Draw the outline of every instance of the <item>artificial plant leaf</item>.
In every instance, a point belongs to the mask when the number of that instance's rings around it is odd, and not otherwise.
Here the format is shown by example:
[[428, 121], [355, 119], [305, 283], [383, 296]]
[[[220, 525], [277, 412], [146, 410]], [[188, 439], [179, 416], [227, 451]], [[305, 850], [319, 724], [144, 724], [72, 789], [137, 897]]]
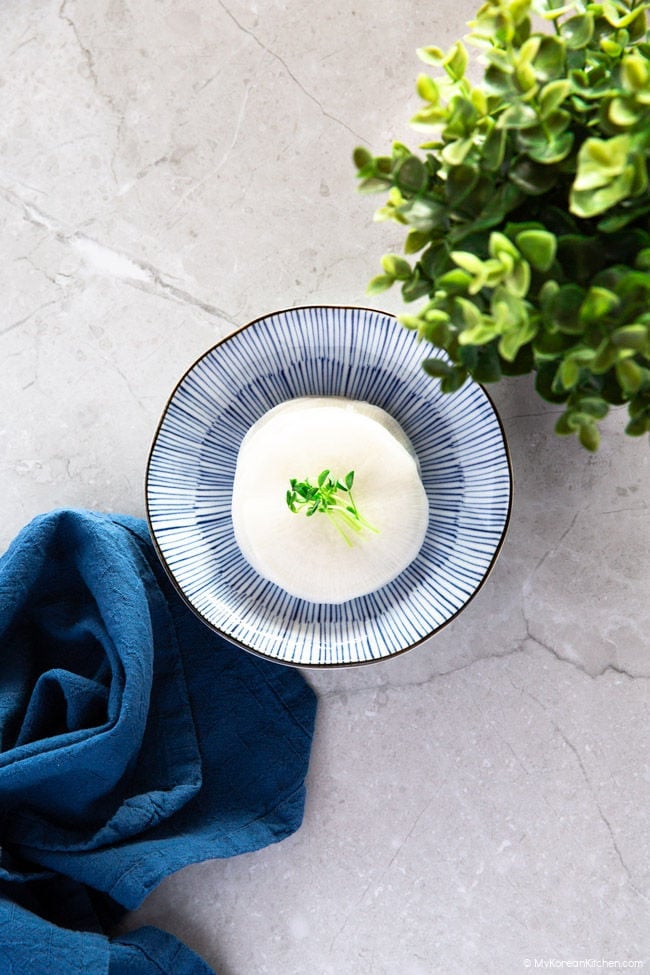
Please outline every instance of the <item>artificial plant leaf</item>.
[[452, 372], [452, 367], [446, 360], [439, 358], [428, 358], [422, 361], [422, 366], [425, 371], [429, 375], [436, 378], [440, 378], [448, 376]]
[[644, 349], [648, 340], [648, 326], [641, 324], [632, 324], [617, 328], [610, 336], [610, 340], [615, 346], [640, 351]]
[[525, 155], [520, 155], [509, 170], [509, 179], [521, 190], [528, 195], [533, 196], [543, 195], [557, 182], [558, 174], [554, 168], [536, 162]]
[[572, 87], [570, 80], [564, 78], [548, 82], [542, 90], [539, 96], [539, 108], [541, 117], [545, 119], [553, 112], [558, 109], [568, 96]]
[[549, 303], [549, 311], [556, 326], [562, 331], [569, 334], [582, 334], [583, 326], [580, 320], [580, 311], [584, 297], [584, 290], [574, 283], [568, 283], [561, 286], [551, 299]]
[[440, 90], [434, 79], [427, 74], [421, 73], [416, 80], [416, 89], [418, 94], [423, 100], [435, 105], [439, 104], [440, 96]]
[[446, 71], [453, 80], [459, 80], [464, 76], [468, 61], [468, 53], [462, 41], [458, 41], [452, 47], [442, 61], [442, 65]]
[[630, 166], [625, 169], [621, 175], [614, 178], [606, 185], [595, 188], [577, 190], [574, 185], [570, 194], [570, 205], [571, 211], [580, 217], [586, 218], [598, 215], [612, 208], [627, 197], [631, 192], [634, 181], [634, 169]]
[[572, 17], [562, 23], [560, 29], [561, 35], [567, 47], [572, 50], [577, 50], [586, 47], [591, 40], [594, 33], [594, 19], [591, 13], [587, 12]]
[[548, 165], [562, 161], [569, 155], [573, 146], [574, 138], [573, 132], [568, 131], [548, 141], [541, 140], [527, 145], [526, 150], [531, 159], [537, 162], [543, 163]]
[[377, 275], [368, 284], [366, 293], [369, 296], [375, 295], [383, 292], [389, 289], [394, 284], [394, 278], [387, 275]]
[[410, 255], [418, 252], [426, 246], [430, 239], [429, 234], [416, 230], [412, 230], [408, 232], [405, 242], [404, 249], [405, 253]]
[[539, 80], [549, 81], [559, 77], [563, 74], [565, 58], [565, 44], [564, 39], [552, 34], [542, 36], [538, 50], [533, 62], [534, 70]]
[[423, 162], [417, 156], [411, 155], [400, 161], [395, 169], [394, 176], [397, 187], [403, 192], [411, 194], [416, 194], [422, 191], [426, 187], [428, 180], [427, 170]]
[[557, 241], [555, 235], [545, 230], [533, 229], [520, 232], [516, 237], [517, 246], [524, 256], [537, 270], [546, 271], [551, 267], [555, 258], [557, 246]]
[[443, 159], [448, 166], [455, 167], [462, 165], [462, 164], [471, 150], [473, 145], [473, 138], [467, 137], [449, 142], [442, 151], [441, 155]]
[[632, 92], [641, 92], [648, 84], [649, 80], [649, 68], [647, 60], [639, 55], [631, 53], [623, 58], [621, 65], [621, 80], [625, 89]]
[[419, 47], [416, 51], [417, 56], [425, 63], [439, 65], [445, 56], [445, 52], [441, 48], [434, 46]]
[[636, 124], [639, 120], [640, 114], [635, 104], [634, 100], [626, 97], [616, 96], [609, 103], [607, 107], [607, 117], [613, 126], [620, 128], [630, 128]]
[[578, 434], [580, 443], [583, 447], [591, 452], [596, 452], [600, 444], [600, 432], [596, 424], [592, 419], [581, 423]]
[[364, 147], [355, 147], [353, 154], [353, 160], [358, 169], [360, 170], [364, 169], [366, 165], [373, 162], [373, 155]]
[[469, 165], [459, 165], [449, 170], [445, 184], [445, 195], [451, 206], [457, 207], [472, 191], [478, 182], [479, 174], [477, 167]]
[[403, 258], [394, 254], [385, 254], [381, 259], [382, 267], [386, 275], [394, 279], [403, 280], [410, 278], [412, 271], [411, 265]]
[[492, 127], [483, 144], [481, 159], [483, 167], [491, 171], [495, 171], [499, 169], [504, 160], [506, 144], [506, 131], [496, 125]]
[[400, 207], [400, 212], [408, 224], [417, 230], [423, 233], [431, 234], [437, 231], [444, 232], [447, 226], [448, 217], [446, 205], [424, 197], [414, 197]]
[[640, 365], [632, 359], [628, 358], [616, 363], [616, 374], [620, 385], [623, 390], [628, 393], [634, 393], [640, 388], [645, 378], [644, 371]]
[[608, 289], [600, 286], [592, 286], [588, 290], [580, 307], [579, 316], [580, 321], [584, 323], [599, 323], [619, 307], [620, 301], [617, 295]]
[[640, 414], [630, 419], [625, 428], [625, 432], [627, 435], [636, 437], [644, 435], [650, 428], [650, 417], [644, 414]]
[[622, 134], [608, 139], [588, 138], [582, 144], [578, 153], [577, 164], [577, 171], [573, 186], [573, 192], [589, 191], [609, 184], [624, 171], [627, 165], [631, 147], [631, 140], [629, 134]]
[[558, 371], [558, 378], [563, 388], [568, 390], [574, 387], [577, 383], [580, 377], [580, 367], [573, 358], [565, 358], [560, 364]]
[[501, 378], [502, 372], [498, 353], [495, 342], [477, 347], [477, 360], [473, 370], [473, 378], [480, 383], [489, 383], [496, 382]]
[[568, 398], [568, 392], [564, 390], [558, 390], [553, 387], [553, 382], [556, 372], [556, 363], [553, 361], [542, 361], [537, 364], [535, 380], [535, 389], [540, 396], [547, 401], [554, 403], [564, 403]]

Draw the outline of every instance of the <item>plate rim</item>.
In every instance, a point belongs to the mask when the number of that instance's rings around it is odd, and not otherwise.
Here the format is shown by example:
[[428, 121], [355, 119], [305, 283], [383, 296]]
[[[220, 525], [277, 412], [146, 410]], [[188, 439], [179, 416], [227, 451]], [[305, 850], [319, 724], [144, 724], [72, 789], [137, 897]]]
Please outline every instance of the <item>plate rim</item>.
[[326, 663], [283, 660], [261, 651], [237, 639], [212, 623], [191, 601], [175, 577], [157, 540], [149, 504], [149, 478], [155, 446], [173, 400], [178, 390], [196, 366], [221, 346], [249, 328], [267, 319], [296, 312], [320, 309], [343, 311], [362, 311], [385, 316], [399, 326], [398, 316], [382, 309], [361, 305], [326, 303], [310, 303], [281, 308], [263, 314], [237, 327], [207, 349], [187, 367], [176, 383], [168, 396], [157, 423], [149, 448], [145, 470], [144, 485], [145, 514], [149, 533], [156, 555], [173, 587], [187, 607], [210, 629], [228, 642], [257, 657], [280, 665], [309, 670], [326, 670], [362, 667], [391, 660], [416, 648], [437, 634], [455, 620], [472, 601], [481, 589], [492, 572], [505, 541], [509, 527], [513, 508], [514, 482], [514, 472], [504, 425], [492, 398], [483, 384], [471, 379], [472, 383], [481, 389], [489, 404], [496, 419], [502, 440], [509, 479], [508, 506], [500, 537], [490, 561], [483, 575], [471, 594], [454, 613], [424, 636], [412, 643], [381, 657]]

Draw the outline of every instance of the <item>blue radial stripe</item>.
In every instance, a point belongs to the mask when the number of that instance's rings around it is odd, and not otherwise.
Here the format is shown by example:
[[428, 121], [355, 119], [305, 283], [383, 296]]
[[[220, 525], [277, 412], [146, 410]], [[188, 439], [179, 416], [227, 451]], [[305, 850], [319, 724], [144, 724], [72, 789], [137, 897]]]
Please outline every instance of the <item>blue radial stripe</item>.
[[[150, 452], [146, 488], [147, 511], [152, 532], [162, 560], [186, 599], [207, 623], [244, 647], [282, 662], [316, 667], [381, 660], [421, 641], [455, 616], [482, 583], [497, 554], [507, 526], [511, 503], [510, 467], [500, 422], [484, 389], [469, 381], [454, 395], [445, 395], [420, 366], [423, 350], [391, 316], [374, 310], [315, 306], [274, 313], [234, 333], [199, 359], [179, 382], [162, 417]], [[387, 410], [402, 425], [417, 453], [431, 514], [426, 538], [418, 557], [397, 579], [376, 592], [340, 605], [318, 605], [299, 600], [258, 575], [245, 561], [234, 539], [230, 507], [238, 449], [247, 430], [267, 411], [285, 400], [306, 395], [338, 395], [371, 402]]]

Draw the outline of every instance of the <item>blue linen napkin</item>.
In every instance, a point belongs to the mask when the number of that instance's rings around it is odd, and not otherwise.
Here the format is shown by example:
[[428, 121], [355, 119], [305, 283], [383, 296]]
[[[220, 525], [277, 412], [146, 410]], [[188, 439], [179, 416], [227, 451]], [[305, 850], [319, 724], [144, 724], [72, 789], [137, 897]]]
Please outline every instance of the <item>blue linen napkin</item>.
[[63, 509], [35, 518], [18, 536], [0, 561], [0, 971], [4, 975], [205, 975], [211, 970], [174, 937], [151, 927], [116, 939], [106, 936], [123, 910], [135, 908], [163, 877], [193, 862], [251, 851], [286, 837], [301, 824], [316, 705], [314, 694], [297, 671], [256, 657], [229, 644], [204, 625], [178, 596], [155, 555], [145, 523], [132, 517]]

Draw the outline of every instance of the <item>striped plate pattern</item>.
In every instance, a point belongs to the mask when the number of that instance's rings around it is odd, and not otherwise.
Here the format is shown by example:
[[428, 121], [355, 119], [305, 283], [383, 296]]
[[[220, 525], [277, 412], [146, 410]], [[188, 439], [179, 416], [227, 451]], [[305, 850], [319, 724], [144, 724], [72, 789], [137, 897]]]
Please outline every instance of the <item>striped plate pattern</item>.
[[[315, 667], [358, 664], [386, 658], [417, 645], [457, 615], [484, 581], [500, 549], [510, 516], [512, 483], [508, 454], [500, 421], [484, 389], [470, 380], [454, 395], [441, 394], [438, 383], [421, 370], [422, 348], [394, 317], [378, 311], [356, 307], [311, 306], [285, 310], [263, 317], [235, 332], [202, 356], [179, 381], [161, 418], [150, 453], [146, 481], [147, 515], [159, 556], [182, 596], [207, 624], [238, 645], [282, 663]], [[394, 416], [409, 437], [419, 457], [423, 481], [430, 505], [429, 527], [420, 554], [400, 576], [376, 592], [340, 605], [315, 604], [300, 600], [260, 577], [243, 558], [235, 541], [231, 518], [231, 494], [239, 446], [247, 430], [268, 410], [287, 399], [308, 395], [343, 396], [376, 404]]]

